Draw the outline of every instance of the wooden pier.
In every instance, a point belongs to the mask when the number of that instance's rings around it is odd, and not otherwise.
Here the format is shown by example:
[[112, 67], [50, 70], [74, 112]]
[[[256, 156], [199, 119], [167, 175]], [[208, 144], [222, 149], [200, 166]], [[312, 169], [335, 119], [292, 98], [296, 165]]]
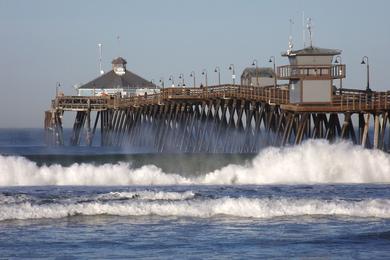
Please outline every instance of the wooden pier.
[[100, 146], [118, 146], [141, 147], [154, 152], [185, 152], [254, 153], [266, 145], [281, 146], [298, 144], [307, 139], [325, 139], [331, 142], [342, 139], [349, 140], [355, 144], [370, 148], [388, 150], [390, 143], [390, 131], [388, 127], [390, 104], [390, 92], [379, 92], [344, 89], [341, 93], [336, 89], [329, 104], [290, 104], [289, 90], [287, 85], [259, 87], [236, 85], [219, 85], [200, 88], [162, 88], [158, 94], [128, 97], [112, 96], [93, 96], [89, 97], [73, 96], [57, 96], [52, 102], [51, 109], [45, 113], [46, 142], [52, 145], [64, 145], [65, 141], [63, 136], [62, 117], [66, 111], [75, 111], [76, 115], [70, 145], [92, 145], [97, 131], [100, 130]]

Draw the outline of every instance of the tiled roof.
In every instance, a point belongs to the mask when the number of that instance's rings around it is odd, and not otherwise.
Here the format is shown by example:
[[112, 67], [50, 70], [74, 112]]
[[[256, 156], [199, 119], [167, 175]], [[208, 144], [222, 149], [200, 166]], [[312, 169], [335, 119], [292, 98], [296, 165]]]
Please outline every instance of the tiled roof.
[[125, 72], [123, 75], [118, 75], [112, 70], [97, 78], [79, 87], [79, 89], [91, 89], [95, 88], [100, 89], [104, 89], [127, 88], [134, 88], [132, 89], [141, 88], [155, 88], [156, 85], [131, 72], [127, 70]]
[[245, 78], [249, 76], [254, 77], [274, 77], [275, 74], [272, 68], [266, 67], [261, 68], [261, 67], [256, 68], [252, 67], [247, 67], [249, 68], [245, 68], [243, 72], [241, 77], [243, 77]]

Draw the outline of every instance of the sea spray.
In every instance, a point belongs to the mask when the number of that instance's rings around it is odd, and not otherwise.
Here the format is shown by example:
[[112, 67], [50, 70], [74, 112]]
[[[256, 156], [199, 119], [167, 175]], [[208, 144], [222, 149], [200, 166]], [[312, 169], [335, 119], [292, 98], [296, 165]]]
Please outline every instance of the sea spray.
[[0, 156], [0, 186], [64, 185], [202, 185], [270, 184], [315, 184], [348, 183], [390, 183], [390, 155], [378, 150], [369, 150], [344, 142], [329, 145], [326, 141], [310, 140], [299, 146], [281, 148], [267, 147], [249, 163], [245, 165], [230, 165], [206, 174], [198, 176], [186, 177], [176, 174], [165, 173], [159, 168], [153, 165], [146, 165], [136, 169], [131, 169], [129, 163], [106, 164], [98, 166], [86, 163], [73, 165], [66, 167], [59, 165], [43, 166], [39, 167], [34, 163], [22, 157], [14, 156]]

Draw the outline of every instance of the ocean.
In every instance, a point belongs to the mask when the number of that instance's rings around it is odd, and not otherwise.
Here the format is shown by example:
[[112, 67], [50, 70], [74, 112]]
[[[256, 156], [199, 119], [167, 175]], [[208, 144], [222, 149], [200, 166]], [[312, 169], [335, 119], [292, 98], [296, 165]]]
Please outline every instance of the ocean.
[[128, 148], [72, 147], [49, 148], [43, 144], [43, 129], [0, 129], [0, 259], [30, 258], [56, 258], [63, 259], [84, 258], [103, 259], [120, 258], [175, 259], [245, 259], [250, 258], [273, 259], [388, 259], [390, 254], [390, 155], [377, 150], [369, 150], [344, 142], [332, 144], [319, 140], [308, 141], [299, 146], [282, 148], [266, 147], [258, 154], [153, 154]]

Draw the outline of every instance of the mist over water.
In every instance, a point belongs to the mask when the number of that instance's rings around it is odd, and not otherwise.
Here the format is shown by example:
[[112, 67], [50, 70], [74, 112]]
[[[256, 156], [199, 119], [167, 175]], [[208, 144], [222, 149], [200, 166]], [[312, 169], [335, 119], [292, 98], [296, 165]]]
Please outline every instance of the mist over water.
[[[269, 147], [265, 149], [252, 159], [242, 164], [231, 164], [212, 171], [193, 175], [165, 172], [157, 166], [151, 164], [133, 168], [131, 162], [108, 163], [101, 165], [90, 163], [76, 163], [69, 166], [62, 166], [58, 164], [39, 166], [34, 162], [20, 156], [0, 156], [0, 186], [79, 185], [201, 185], [288, 184], [323, 184], [346, 183], [390, 183], [390, 155], [378, 150], [368, 150], [343, 142], [329, 145], [326, 141], [310, 140], [299, 146], [280, 148]], [[176, 163], [173, 157], [172, 164]]]

